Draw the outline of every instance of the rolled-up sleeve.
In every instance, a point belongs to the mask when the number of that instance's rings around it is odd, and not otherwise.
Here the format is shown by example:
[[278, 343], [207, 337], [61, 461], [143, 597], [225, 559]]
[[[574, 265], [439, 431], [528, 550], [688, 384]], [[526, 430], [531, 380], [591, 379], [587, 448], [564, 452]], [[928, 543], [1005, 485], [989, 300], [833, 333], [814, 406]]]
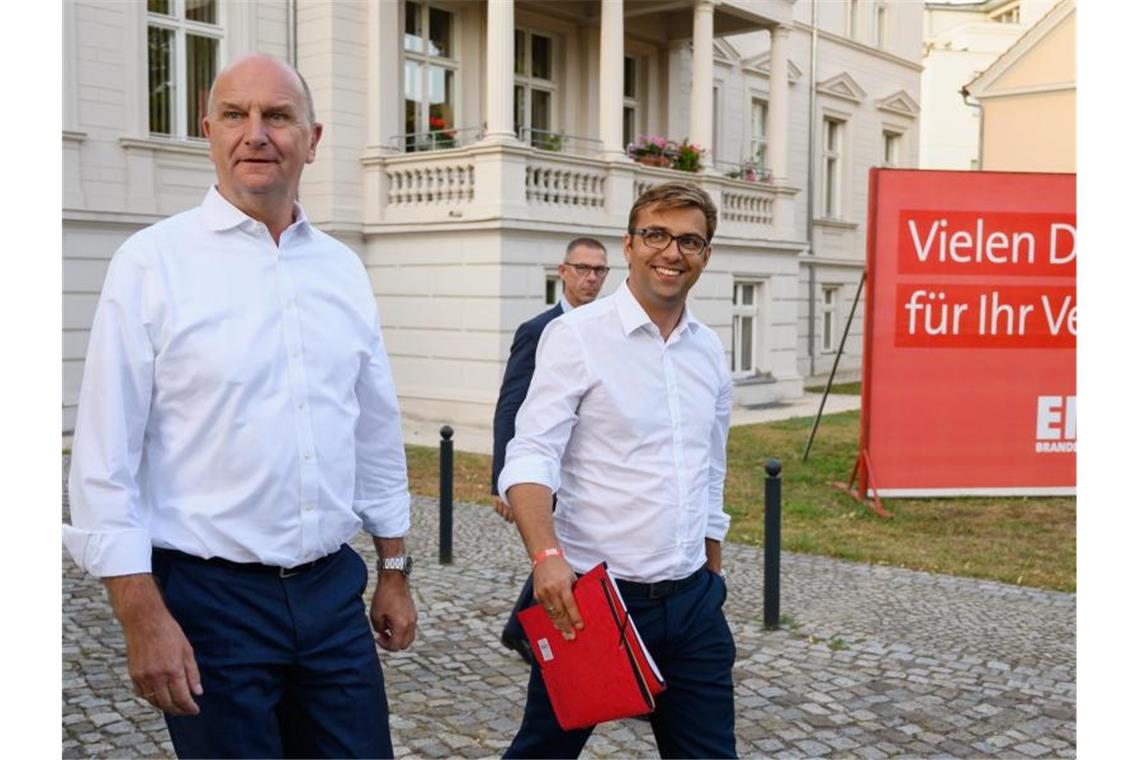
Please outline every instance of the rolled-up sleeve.
[[410, 504], [406, 460], [402, 437], [401, 420], [390, 364], [384, 345], [378, 312], [375, 317], [375, 339], [371, 353], [357, 382], [356, 393], [360, 410], [355, 433], [356, 469], [353, 508], [362, 521], [364, 529], [373, 536], [393, 538], [404, 536], [410, 528]]
[[111, 262], [92, 325], [83, 376], [73, 439], [73, 451], [68, 483], [71, 525], [63, 525], [63, 543], [76, 563], [89, 575], [104, 577], [151, 572], [151, 546], [145, 502], [141, 497], [138, 476], [153, 386], [154, 348], [149, 335], [145, 310], [147, 288], [145, 269], [139, 257], [121, 249]]
[[717, 541], [723, 541], [727, 534], [731, 519], [724, 508], [723, 496], [726, 473], [726, 450], [732, 402], [732, 382], [726, 368], [722, 368], [721, 377], [721, 385], [716, 402], [716, 416], [712, 431], [709, 454], [708, 492], [709, 498], [706, 537]]
[[514, 437], [507, 446], [506, 460], [498, 481], [500, 497], [507, 501], [507, 490], [518, 483], [534, 483], [546, 486], [554, 493], [559, 489], [562, 456], [578, 418], [577, 412], [579, 401], [588, 388], [590, 371], [580, 336], [560, 317], [547, 324], [538, 345], [534, 373], [525, 399], [516, 417]]

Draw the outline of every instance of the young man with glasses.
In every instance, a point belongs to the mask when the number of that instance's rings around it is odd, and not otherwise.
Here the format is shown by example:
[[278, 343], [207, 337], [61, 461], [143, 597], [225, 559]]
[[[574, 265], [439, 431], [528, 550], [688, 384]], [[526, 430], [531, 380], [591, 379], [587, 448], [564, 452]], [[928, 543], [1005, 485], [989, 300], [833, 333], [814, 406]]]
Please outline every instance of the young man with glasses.
[[[520, 325], [515, 333], [503, 379], [494, 417], [494, 435], [492, 487], [495, 510], [508, 522], [514, 522], [510, 508], [498, 495], [497, 481], [503, 466], [507, 444], [514, 437], [516, 414], [527, 393], [535, 365], [535, 352], [544, 328], [553, 320], [577, 307], [593, 302], [600, 292], [609, 270], [604, 244], [592, 238], [579, 236], [568, 244], [563, 262], [559, 264], [558, 272], [563, 284], [563, 294], [556, 305]], [[532, 664], [533, 660], [528, 643], [516, 616], [518, 611], [533, 604], [531, 581], [528, 577], [500, 638], [505, 647], [516, 650], [525, 661]]]
[[[614, 294], [549, 324], [539, 345], [531, 387], [517, 417], [516, 429], [499, 482], [533, 562], [533, 593], [568, 640], [584, 626], [571, 590], [576, 576], [606, 561], [642, 637], [667, 682], [649, 719], [662, 757], [735, 757], [733, 682], [734, 640], [721, 610], [727, 591], [721, 571], [721, 544], [730, 524], [722, 502], [732, 385], [721, 340], [690, 313], [685, 300], [709, 261], [718, 212], [709, 195], [692, 182], [669, 182], [642, 192], [631, 210], [623, 247], [630, 275]], [[523, 721], [505, 757], [578, 757], [592, 729], [560, 730], [538, 668], [532, 668]], [[552, 493], [558, 492], [558, 510], [551, 514]]]

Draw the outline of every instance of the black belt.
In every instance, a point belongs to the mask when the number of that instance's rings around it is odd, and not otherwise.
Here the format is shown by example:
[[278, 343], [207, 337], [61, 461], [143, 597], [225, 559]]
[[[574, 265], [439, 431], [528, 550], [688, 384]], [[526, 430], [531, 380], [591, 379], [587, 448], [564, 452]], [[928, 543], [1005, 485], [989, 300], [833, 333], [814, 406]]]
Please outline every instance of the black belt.
[[236, 562], [219, 557], [203, 558], [180, 551], [158, 547], [153, 547], [153, 553], [171, 560], [210, 565], [246, 572], [273, 574], [285, 578], [301, 574], [327, 563], [344, 550], [346, 545], [342, 545], [337, 551], [315, 560], [288, 568], [257, 563]]
[[618, 579], [617, 584], [622, 596], [626, 598], [662, 598], [674, 594], [695, 583], [705, 571], [704, 566], [690, 575], [682, 579], [660, 581], [652, 583], [643, 583]]

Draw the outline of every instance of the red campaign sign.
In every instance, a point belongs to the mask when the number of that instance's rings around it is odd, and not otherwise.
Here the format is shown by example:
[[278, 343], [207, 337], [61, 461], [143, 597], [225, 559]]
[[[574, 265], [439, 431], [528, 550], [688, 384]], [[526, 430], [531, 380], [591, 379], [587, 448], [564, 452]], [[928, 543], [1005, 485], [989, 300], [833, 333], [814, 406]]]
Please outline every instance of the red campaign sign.
[[1075, 215], [1065, 214], [990, 212], [982, 210], [957, 211], [906, 210], [899, 215], [899, 272], [906, 274], [984, 275], [998, 277], [1013, 275], [1034, 275], [1071, 278], [1076, 276], [1075, 242]]
[[1076, 287], [1038, 287], [987, 285], [952, 285], [924, 282], [920, 284], [898, 284], [896, 290], [895, 347], [966, 348], [1076, 348]]
[[863, 408], [860, 460], [862, 490], [884, 496], [1058, 494], [1076, 491], [1076, 246], [1075, 175], [875, 169], [871, 172], [864, 338]]

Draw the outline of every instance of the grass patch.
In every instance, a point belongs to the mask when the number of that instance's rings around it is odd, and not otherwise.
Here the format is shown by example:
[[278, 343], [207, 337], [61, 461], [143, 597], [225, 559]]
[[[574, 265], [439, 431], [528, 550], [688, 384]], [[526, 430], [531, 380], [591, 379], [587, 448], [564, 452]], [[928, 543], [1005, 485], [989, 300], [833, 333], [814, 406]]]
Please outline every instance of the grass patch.
[[774, 455], [782, 461], [783, 545], [784, 549], [868, 563], [884, 564], [1067, 591], [1075, 590], [1076, 553], [1075, 534], [1075, 497], [1018, 497], [998, 498], [892, 499], [884, 504], [895, 516], [882, 520], [830, 484], [848, 480], [858, 445], [859, 411], [823, 416], [808, 463], [800, 462], [812, 420], [807, 418], [732, 428], [729, 439], [726, 508], [734, 518], [729, 540], [748, 535], [747, 543], [763, 544], [763, 461]]
[[[490, 490], [491, 476], [491, 456], [466, 452], [454, 451], [453, 491], [455, 500], [489, 505], [493, 504]], [[415, 495], [439, 498], [439, 448], [409, 445], [406, 449], [410, 489]]]
[[[847, 383], [839, 383], [833, 384], [830, 390], [830, 394], [839, 395], [862, 395], [861, 382], [851, 382]], [[817, 393], [823, 393], [826, 388], [826, 383], [818, 386], [805, 387], [805, 391]]]
[[[862, 562], [1002, 581], [1040, 588], [1074, 591], [1076, 582], [1075, 497], [892, 499], [884, 504], [895, 516], [888, 520], [880, 519], [830, 484], [847, 481], [856, 454], [859, 429], [859, 411], [823, 416], [808, 464], [799, 462], [813, 419], [806, 418], [731, 428], [729, 439], [725, 502], [733, 520], [729, 541], [763, 546], [764, 461], [774, 456], [783, 461], [783, 546], [786, 550]], [[490, 456], [455, 452], [455, 500], [490, 505]], [[438, 498], [438, 448], [408, 446], [407, 450], [412, 492]]]

